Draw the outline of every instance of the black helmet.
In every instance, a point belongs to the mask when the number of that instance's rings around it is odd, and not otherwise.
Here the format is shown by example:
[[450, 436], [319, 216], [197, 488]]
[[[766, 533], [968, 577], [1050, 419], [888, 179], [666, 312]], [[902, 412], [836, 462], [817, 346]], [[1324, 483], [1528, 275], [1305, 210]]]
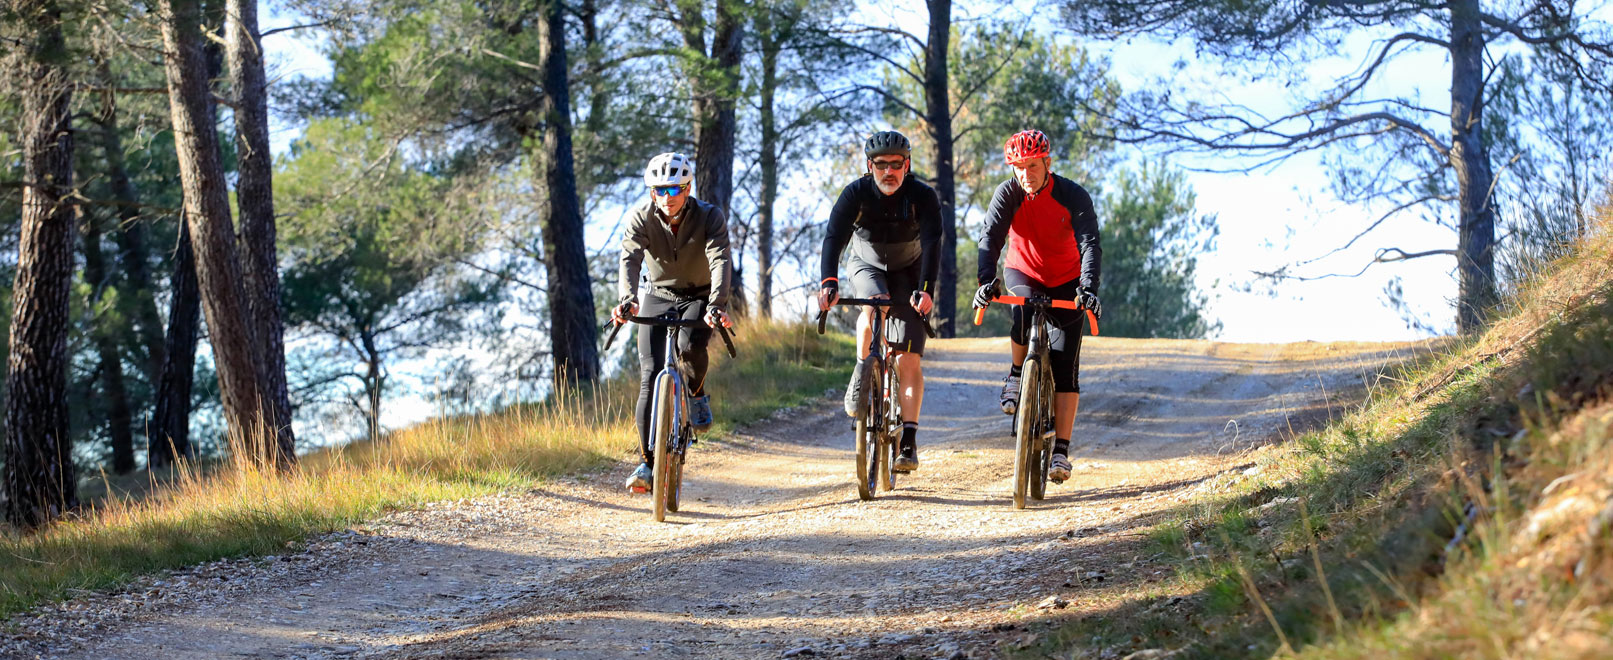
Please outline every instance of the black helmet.
[[866, 139], [864, 147], [865, 153], [868, 159], [881, 155], [900, 155], [906, 158], [910, 157], [911, 146], [909, 140], [899, 132], [893, 131], [881, 131], [873, 134]]

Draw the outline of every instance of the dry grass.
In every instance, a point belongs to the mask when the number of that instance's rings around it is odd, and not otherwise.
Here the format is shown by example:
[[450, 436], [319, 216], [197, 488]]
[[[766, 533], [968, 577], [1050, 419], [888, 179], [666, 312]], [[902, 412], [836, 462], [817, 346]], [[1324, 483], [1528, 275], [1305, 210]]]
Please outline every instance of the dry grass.
[[[1412, 658], [1613, 657], [1613, 404], [1613, 208], [1606, 208], [1592, 231], [1568, 257], [1542, 266], [1482, 336], [1463, 341], [1321, 431], [1300, 436], [1260, 458], [1262, 473], [1185, 508], [1154, 533], [1157, 551], [1177, 558], [1179, 575], [1163, 584], [1143, 587], [1108, 614], [1056, 628], [1038, 652], [1055, 656], [1122, 655], [1141, 648], [1177, 649], [1179, 658], [1283, 655], [1323, 658]], [[1183, 606], [1163, 607], [1162, 602], [1178, 594], [1192, 594]], [[1280, 497], [1296, 498], [1293, 504], [1261, 506]]]
[[[433, 420], [377, 440], [309, 454], [289, 475], [265, 472], [243, 463], [205, 470], [184, 467], [153, 482], [139, 497], [107, 496], [92, 510], [33, 535], [0, 536], [0, 618], [76, 591], [110, 588], [139, 575], [226, 557], [278, 553], [308, 536], [338, 529], [395, 510], [427, 503], [531, 486], [541, 480], [635, 454], [630, 410], [637, 382], [619, 379], [587, 392], [565, 392], [540, 404], [521, 405], [498, 413]], [[716, 433], [818, 395], [849, 374], [849, 340], [839, 336], [819, 337], [803, 324], [755, 323], [744, 326], [738, 361], [715, 360], [710, 383], [721, 422]]]

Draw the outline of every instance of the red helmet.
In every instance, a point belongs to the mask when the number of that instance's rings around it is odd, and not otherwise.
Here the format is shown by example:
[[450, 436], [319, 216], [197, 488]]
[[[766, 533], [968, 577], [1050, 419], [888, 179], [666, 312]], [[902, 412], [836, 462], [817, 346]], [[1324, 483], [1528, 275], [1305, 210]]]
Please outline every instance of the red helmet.
[[1006, 163], [1012, 165], [1030, 159], [1048, 157], [1050, 153], [1050, 144], [1047, 136], [1040, 131], [1032, 129], [1016, 133], [1005, 142], [1004, 149], [1004, 155]]

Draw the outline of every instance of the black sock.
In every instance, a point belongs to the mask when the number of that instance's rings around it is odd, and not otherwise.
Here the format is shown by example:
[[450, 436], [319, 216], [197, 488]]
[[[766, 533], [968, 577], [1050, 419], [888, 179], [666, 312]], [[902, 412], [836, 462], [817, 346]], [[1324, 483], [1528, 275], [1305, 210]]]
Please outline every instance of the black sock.
[[917, 426], [916, 422], [903, 422], [903, 428], [901, 442], [901, 447], [912, 447], [916, 446], [916, 436]]
[[1068, 448], [1070, 440], [1066, 438], [1056, 438], [1054, 443], [1053, 454], [1063, 454], [1068, 455]]
[[1022, 370], [1022, 365], [1011, 365], [1010, 371], [1009, 373], [1011, 377], [1020, 377]]

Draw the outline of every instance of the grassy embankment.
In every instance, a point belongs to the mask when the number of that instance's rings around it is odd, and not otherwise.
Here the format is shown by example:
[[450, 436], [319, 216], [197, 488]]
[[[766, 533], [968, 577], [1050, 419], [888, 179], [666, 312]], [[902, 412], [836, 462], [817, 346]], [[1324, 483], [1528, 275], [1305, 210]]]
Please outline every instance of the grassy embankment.
[[[187, 471], [137, 499], [112, 497], [82, 515], [30, 536], [0, 536], [0, 618], [76, 591], [111, 588], [139, 575], [231, 556], [278, 553], [309, 535], [335, 530], [395, 510], [437, 501], [530, 487], [548, 478], [636, 454], [630, 407], [637, 388], [635, 369], [632, 382], [618, 378], [589, 393], [570, 392], [544, 403], [520, 406], [492, 414], [436, 420], [390, 434], [379, 442], [364, 442], [303, 457], [300, 467], [290, 475], [269, 474], [237, 466]], [[849, 374], [849, 340], [842, 335], [819, 336], [804, 324], [754, 323], [739, 327], [738, 360], [728, 360], [717, 338], [712, 341], [713, 368], [709, 385], [719, 423], [713, 434], [718, 437], [740, 424], [760, 419], [781, 407], [799, 403], [844, 382]]]
[[1173, 657], [1440, 658], [1613, 657], [1613, 296], [1613, 214], [1605, 208], [1598, 223], [1570, 256], [1545, 266], [1502, 310], [1487, 331], [1406, 374], [1343, 418], [1261, 455], [1257, 477], [1231, 476], [1207, 498], [1183, 509], [1152, 531], [1152, 554], [1177, 566], [1174, 578], [1134, 590], [1112, 609], [1059, 626], [1024, 653], [1038, 657]]

